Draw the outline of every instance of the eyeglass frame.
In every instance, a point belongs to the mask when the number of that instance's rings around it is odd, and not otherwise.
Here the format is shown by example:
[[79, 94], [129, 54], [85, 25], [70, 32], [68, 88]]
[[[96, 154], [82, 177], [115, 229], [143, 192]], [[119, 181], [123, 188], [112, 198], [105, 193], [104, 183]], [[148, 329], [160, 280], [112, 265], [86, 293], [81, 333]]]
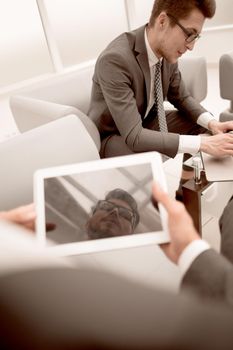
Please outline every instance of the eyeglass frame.
[[[134, 211], [128, 208], [118, 205], [107, 200], [99, 200], [95, 206], [93, 210], [93, 214], [98, 210], [103, 210], [110, 211], [115, 209], [115, 207], [118, 211], [118, 214], [125, 219], [130, 222], [133, 228], [135, 227], [136, 221], [136, 216]], [[111, 205], [112, 209], [100, 208], [101, 203], [108, 203], [108, 205]], [[129, 213], [130, 213], [131, 219], [130, 219], [125, 216], [121, 215], [122, 210], [123, 211]]]
[[[186, 28], [182, 25], [180, 23], [174, 16], [168, 13], [167, 12], [167, 16], [171, 18], [174, 22], [174, 23], [180, 27], [186, 36], [185, 42], [186, 41], [187, 43], [191, 43], [198, 40], [198, 39], [202, 36], [198, 33], [195, 34], [194, 32], [192, 33]], [[189, 38], [194, 37], [191, 39]]]

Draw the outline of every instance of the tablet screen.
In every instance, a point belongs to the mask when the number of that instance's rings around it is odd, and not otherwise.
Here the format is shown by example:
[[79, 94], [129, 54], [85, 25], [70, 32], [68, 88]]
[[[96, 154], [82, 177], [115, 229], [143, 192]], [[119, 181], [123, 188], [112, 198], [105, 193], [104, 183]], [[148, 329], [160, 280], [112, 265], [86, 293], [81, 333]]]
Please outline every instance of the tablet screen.
[[[152, 202], [151, 198], [152, 192], [152, 183], [154, 179], [164, 186], [162, 166], [158, 156], [153, 153], [154, 157], [142, 157], [138, 155], [101, 160], [59, 168], [42, 171], [39, 181], [40, 186], [37, 204], [37, 211], [39, 223], [38, 235], [45, 244], [56, 246], [62, 251], [65, 247], [72, 250], [88, 252], [122, 247], [126, 246], [155, 243], [168, 239], [164, 230], [164, 224], [166, 220], [166, 215], [161, 207]], [[128, 157], [128, 163], [124, 159]]]

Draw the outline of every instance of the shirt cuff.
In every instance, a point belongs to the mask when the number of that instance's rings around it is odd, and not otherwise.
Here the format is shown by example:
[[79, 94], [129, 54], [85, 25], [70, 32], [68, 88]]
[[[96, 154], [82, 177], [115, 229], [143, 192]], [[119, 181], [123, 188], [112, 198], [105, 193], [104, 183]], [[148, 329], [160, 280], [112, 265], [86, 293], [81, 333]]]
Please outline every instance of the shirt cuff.
[[179, 153], [185, 153], [196, 154], [200, 149], [201, 142], [201, 138], [200, 135], [195, 136], [189, 135], [180, 135], [179, 140], [178, 154]]
[[178, 265], [180, 269], [182, 276], [183, 277], [191, 265], [194, 260], [203, 252], [209, 249], [210, 249], [210, 247], [208, 243], [200, 239], [192, 241], [192, 242], [185, 248], [180, 256], [178, 261]]
[[207, 129], [208, 130], [209, 130], [208, 125], [211, 120], [215, 120], [217, 121], [212, 114], [208, 112], [205, 112], [201, 114], [197, 120], [197, 124]]

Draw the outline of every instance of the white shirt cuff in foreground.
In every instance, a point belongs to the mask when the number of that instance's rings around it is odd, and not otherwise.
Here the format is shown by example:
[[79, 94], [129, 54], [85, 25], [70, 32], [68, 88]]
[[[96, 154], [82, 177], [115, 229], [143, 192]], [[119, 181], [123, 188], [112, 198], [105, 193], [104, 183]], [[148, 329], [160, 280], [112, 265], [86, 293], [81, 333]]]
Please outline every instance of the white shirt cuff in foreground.
[[201, 114], [197, 120], [197, 124], [207, 129], [208, 130], [209, 130], [208, 128], [208, 124], [211, 120], [215, 120], [217, 121], [215, 117], [214, 119], [214, 116], [208, 112], [205, 112]]
[[189, 268], [194, 260], [203, 252], [209, 249], [210, 249], [210, 247], [208, 243], [200, 239], [199, 240], [195, 240], [190, 243], [183, 251], [179, 258], [178, 263], [182, 276], [183, 277], [186, 272]]
[[179, 140], [178, 154], [179, 153], [185, 153], [196, 154], [200, 149], [201, 142], [201, 138], [200, 135], [195, 136], [191, 135], [180, 135]]

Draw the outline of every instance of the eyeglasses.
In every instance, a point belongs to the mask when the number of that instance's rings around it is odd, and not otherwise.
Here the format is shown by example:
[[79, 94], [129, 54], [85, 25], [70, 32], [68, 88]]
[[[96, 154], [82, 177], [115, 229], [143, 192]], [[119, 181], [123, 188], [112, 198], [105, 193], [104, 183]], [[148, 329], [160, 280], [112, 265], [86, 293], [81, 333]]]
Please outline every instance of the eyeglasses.
[[190, 43], [197, 40], [201, 37], [200, 34], [199, 34], [192, 30], [189, 30], [180, 24], [178, 20], [172, 15], [167, 13], [167, 16], [171, 18], [175, 24], [179, 26], [182, 30], [184, 33], [186, 37], [185, 41], [188, 43]]
[[98, 210], [113, 211], [111, 210], [117, 209], [119, 215], [127, 220], [134, 226], [136, 220], [135, 213], [131, 210], [127, 208], [123, 207], [109, 201], [105, 200], [102, 200], [98, 201], [93, 212], [94, 213]]

